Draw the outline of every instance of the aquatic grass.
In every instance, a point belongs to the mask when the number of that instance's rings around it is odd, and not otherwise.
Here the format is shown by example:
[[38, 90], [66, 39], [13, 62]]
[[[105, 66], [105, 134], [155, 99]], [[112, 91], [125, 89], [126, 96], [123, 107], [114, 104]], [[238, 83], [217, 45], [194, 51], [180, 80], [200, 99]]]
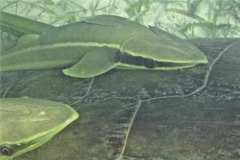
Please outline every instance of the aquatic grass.
[[[22, 0], [18, 0], [18, 4], [16, 7], [17, 9], [15, 10], [18, 10], [18, 14], [23, 14], [23, 12], [26, 16], [27, 15], [31, 12], [35, 10], [39, 10], [37, 11], [41, 12], [37, 15], [41, 15], [41, 13], [46, 12], [44, 13], [52, 14], [56, 14], [55, 10], [52, 10], [51, 6], [55, 3], [54, 2], [50, 0], [38, 0], [34, 2], [30, 2]], [[18, 5], [21, 6], [22, 7], [18, 7]]]
[[[87, 9], [86, 9], [80, 5], [72, 1], [62, 0], [56, 3], [50, 0], [38, 0], [30, 2], [28, 1], [21, 0], [17, 0], [16, 2], [15, 0], [15, 4], [13, 3], [10, 5], [15, 5], [17, 11], [16, 14], [24, 15], [26, 16], [34, 14], [40, 17], [44, 17], [46, 14], [50, 21], [46, 21], [47, 23], [52, 24], [58, 23], [60, 21], [65, 21], [61, 23], [69, 23], [75, 21], [76, 21], [77, 14], [82, 12], [83, 14], [85, 13]], [[8, 7], [12, 7], [10, 6], [8, 5]], [[6, 8], [5, 6], [4, 9]], [[52, 21], [50, 20], [53, 19]]]
[[108, 7], [109, 6], [107, 10], [107, 13], [110, 14], [114, 12], [117, 8], [116, 4], [117, 2], [117, 0], [111, 0], [113, 1], [109, 1]]
[[[189, 22], [185, 24], [178, 24], [179, 29], [182, 34], [187, 37], [194, 37], [199, 36], [199, 32], [205, 36], [212, 37], [226, 37], [230, 35], [232, 35], [232, 30], [235, 30], [235, 32], [239, 32], [239, 24], [232, 24], [232, 23], [231, 19], [235, 19], [238, 23], [240, 21], [239, 18], [239, 2], [235, 0], [228, 0], [230, 1], [223, 0], [219, 0], [214, 2], [210, 8], [209, 6], [208, 13], [208, 17], [203, 17], [199, 15], [198, 16], [199, 12], [204, 5], [202, 5], [202, 3], [207, 1], [201, 0], [196, 0], [192, 1], [188, 0], [186, 2], [186, 9], [172, 8], [168, 8], [167, 7], [166, 12], [172, 12], [172, 13], [181, 15], [192, 19], [192, 22]], [[194, 30], [198, 30], [197, 34]], [[190, 31], [190, 35], [186, 32]], [[224, 19], [226, 19], [227, 20], [223, 23]]]
[[[195, 31], [198, 27], [199, 28], [204, 31], [206, 35], [207, 34], [211, 37], [216, 38], [217, 36], [217, 32], [220, 30], [224, 30], [232, 28], [230, 24], [219, 24], [217, 25], [213, 23], [209, 22], [195, 22], [193, 23], [188, 23], [182, 30], [183, 33], [187, 32], [187, 30], [191, 30], [192, 32], [192, 33], [191, 37], [197, 37], [194, 34], [194, 29]], [[227, 32], [224, 37], [227, 37], [228, 32]]]
[[125, 10], [125, 11], [128, 15], [129, 18], [134, 20], [140, 23], [142, 23], [142, 19], [146, 12], [148, 12], [150, 8], [151, 0], [139, 0], [135, 1], [129, 0], [123, 0], [127, 3], [128, 6]]
[[195, 0], [192, 2], [189, 1], [191, 0], [188, 0], [187, 3], [188, 8], [187, 9], [190, 14], [195, 14], [197, 10], [198, 9], [199, 9], [200, 4], [204, 1], [202, 0]]
[[89, 9], [91, 13], [91, 15], [95, 15], [95, 14], [98, 9], [99, 5], [101, 1], [102, 0], [96, 0], [96, 2], [95, 3], [91, 3], [91, 5], [89, 5]]

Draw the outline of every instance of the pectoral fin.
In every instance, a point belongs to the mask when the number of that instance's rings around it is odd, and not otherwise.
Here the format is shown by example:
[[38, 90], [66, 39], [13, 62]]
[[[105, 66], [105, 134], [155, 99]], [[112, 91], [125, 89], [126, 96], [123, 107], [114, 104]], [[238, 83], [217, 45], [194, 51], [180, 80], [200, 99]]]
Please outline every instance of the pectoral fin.
[[83, 78], [87, 78], [96, 76], [106, 72], [110, 70], [116, 66], [117, 64], [117, 59], [116, 55], [118, 51], [118, 49], [111, 48], [105, 47], [100, 48], [95, 50], [93, 50], [85, 54], [84, 56], [78, 63], [67, 69], [64, 69], [63, 72], [66, 75], [74, 77]]

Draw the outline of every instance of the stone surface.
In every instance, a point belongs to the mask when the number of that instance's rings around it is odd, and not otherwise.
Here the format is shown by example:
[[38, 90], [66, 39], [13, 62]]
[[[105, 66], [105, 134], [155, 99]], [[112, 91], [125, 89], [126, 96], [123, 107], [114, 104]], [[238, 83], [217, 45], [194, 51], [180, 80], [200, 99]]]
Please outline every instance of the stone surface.
[[46, 159], [53, 160], [106, 159], [157, 160], [184, 160], [188, 159], [201, 160], [236, 160], [240, 158], [240, 53], [240, 39], [195, 39], [191, 41], [205, 53], [209, 60], [209, 64], [196, 66], [192, 68], [174, 71], [150, 71], [128, 70], [113, 70], [98, 77], [87, 79], [78, 79], [65, 76], [60, 70], [38, 71], [10, 72], [1, 73], [1, 97], [20, 97], [24, 96], [59, 101], [70, 105], [79, 112], [80, 117], [46, 144], [28, 153], [16, 158], [16, 160], [32, 159], [39, 160]]

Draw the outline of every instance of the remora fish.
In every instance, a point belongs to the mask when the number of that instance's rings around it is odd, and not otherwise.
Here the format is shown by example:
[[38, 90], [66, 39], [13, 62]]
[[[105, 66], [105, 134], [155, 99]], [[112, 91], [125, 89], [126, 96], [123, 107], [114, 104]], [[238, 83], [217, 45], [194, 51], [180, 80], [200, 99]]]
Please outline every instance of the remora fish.
[[36, 99], [32, 98], [2, 98], [0, 101], [0, 160], [9, 160], [17, 156], [34, 149], [45, 143], [69, 124], [73, 121], [78, 118], [78, 113], [73, 109], [69, 106], [61, 103], [45, 100]]
[[82, 21], [58, 27], [46, 27], [47, 32], [41, 35], [28, 35], [21, 37], [17, 46], [7, 51], [0, 58], [0, 71], [32, 70], [39, 69], [64, 68], [63, 73], [69, 76], [83, 78], [93, 77], [104, 73], [114, 68], [125, 69], [137, 69], [160, 70], [170, 70], [191, 67], [197, 64], [204, 64], [208, 62], [204, 54], [196, 47], [190, 43], [155, 27], [150, 26], [148, 27], [122, 17], [107, 15], [100, 15], [91, 17]]

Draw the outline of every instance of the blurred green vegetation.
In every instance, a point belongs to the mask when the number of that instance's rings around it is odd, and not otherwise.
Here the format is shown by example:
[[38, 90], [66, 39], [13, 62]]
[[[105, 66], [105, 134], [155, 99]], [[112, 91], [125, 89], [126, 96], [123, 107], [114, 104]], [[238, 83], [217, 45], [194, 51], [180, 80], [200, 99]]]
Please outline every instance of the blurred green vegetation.
[[[190, 37], [195, 37], [194, 29], [199, 28], [204, 32], [210, 37], [228, 37], [230, 33], [231, 35], [231, 30], [236, 30], [239, 34], [240, 30], [240, 25], [239, 27], [240, 19], [239, 15], [240, 11], [240, 1], [234, 0], [223, 0], [209, 1], [209, 3], [208, 16], [204, 17], [198, 13], [201, 11], [201, 4], [205, 1], [203, 0], [196, 0], [192, 1], [188, 0], [187, 3], [187, 10], [178, 9], [174, 8], [167, 9], [167, 11], [172, 12], [183, 15], [187, 17], [189, 17], [195, 20], [194, 22], [185, 24], [181, 29], [181, 30], [184, 34], [187, 30], [192, 30], [192, 36]], [[235, 22], [233, 23], [230, 22]]]
[[140, 23], [147, 25], [155, 25], [167, 31], [182, 37], [188, 38], [203, 37], [215, 38], [216, 37], [240, 37], [240, 0], [88, 0], [90, 1], [82, 0], [11, 0], [13, 1], [6, 0], [2, 0], [0, 7], [1, 10], [41, 21], [58, 26], [68, 23], [78, 21], [87, 16], [90, 16], [102, 14], [106, 14], [117, 15], [127, 17]]

